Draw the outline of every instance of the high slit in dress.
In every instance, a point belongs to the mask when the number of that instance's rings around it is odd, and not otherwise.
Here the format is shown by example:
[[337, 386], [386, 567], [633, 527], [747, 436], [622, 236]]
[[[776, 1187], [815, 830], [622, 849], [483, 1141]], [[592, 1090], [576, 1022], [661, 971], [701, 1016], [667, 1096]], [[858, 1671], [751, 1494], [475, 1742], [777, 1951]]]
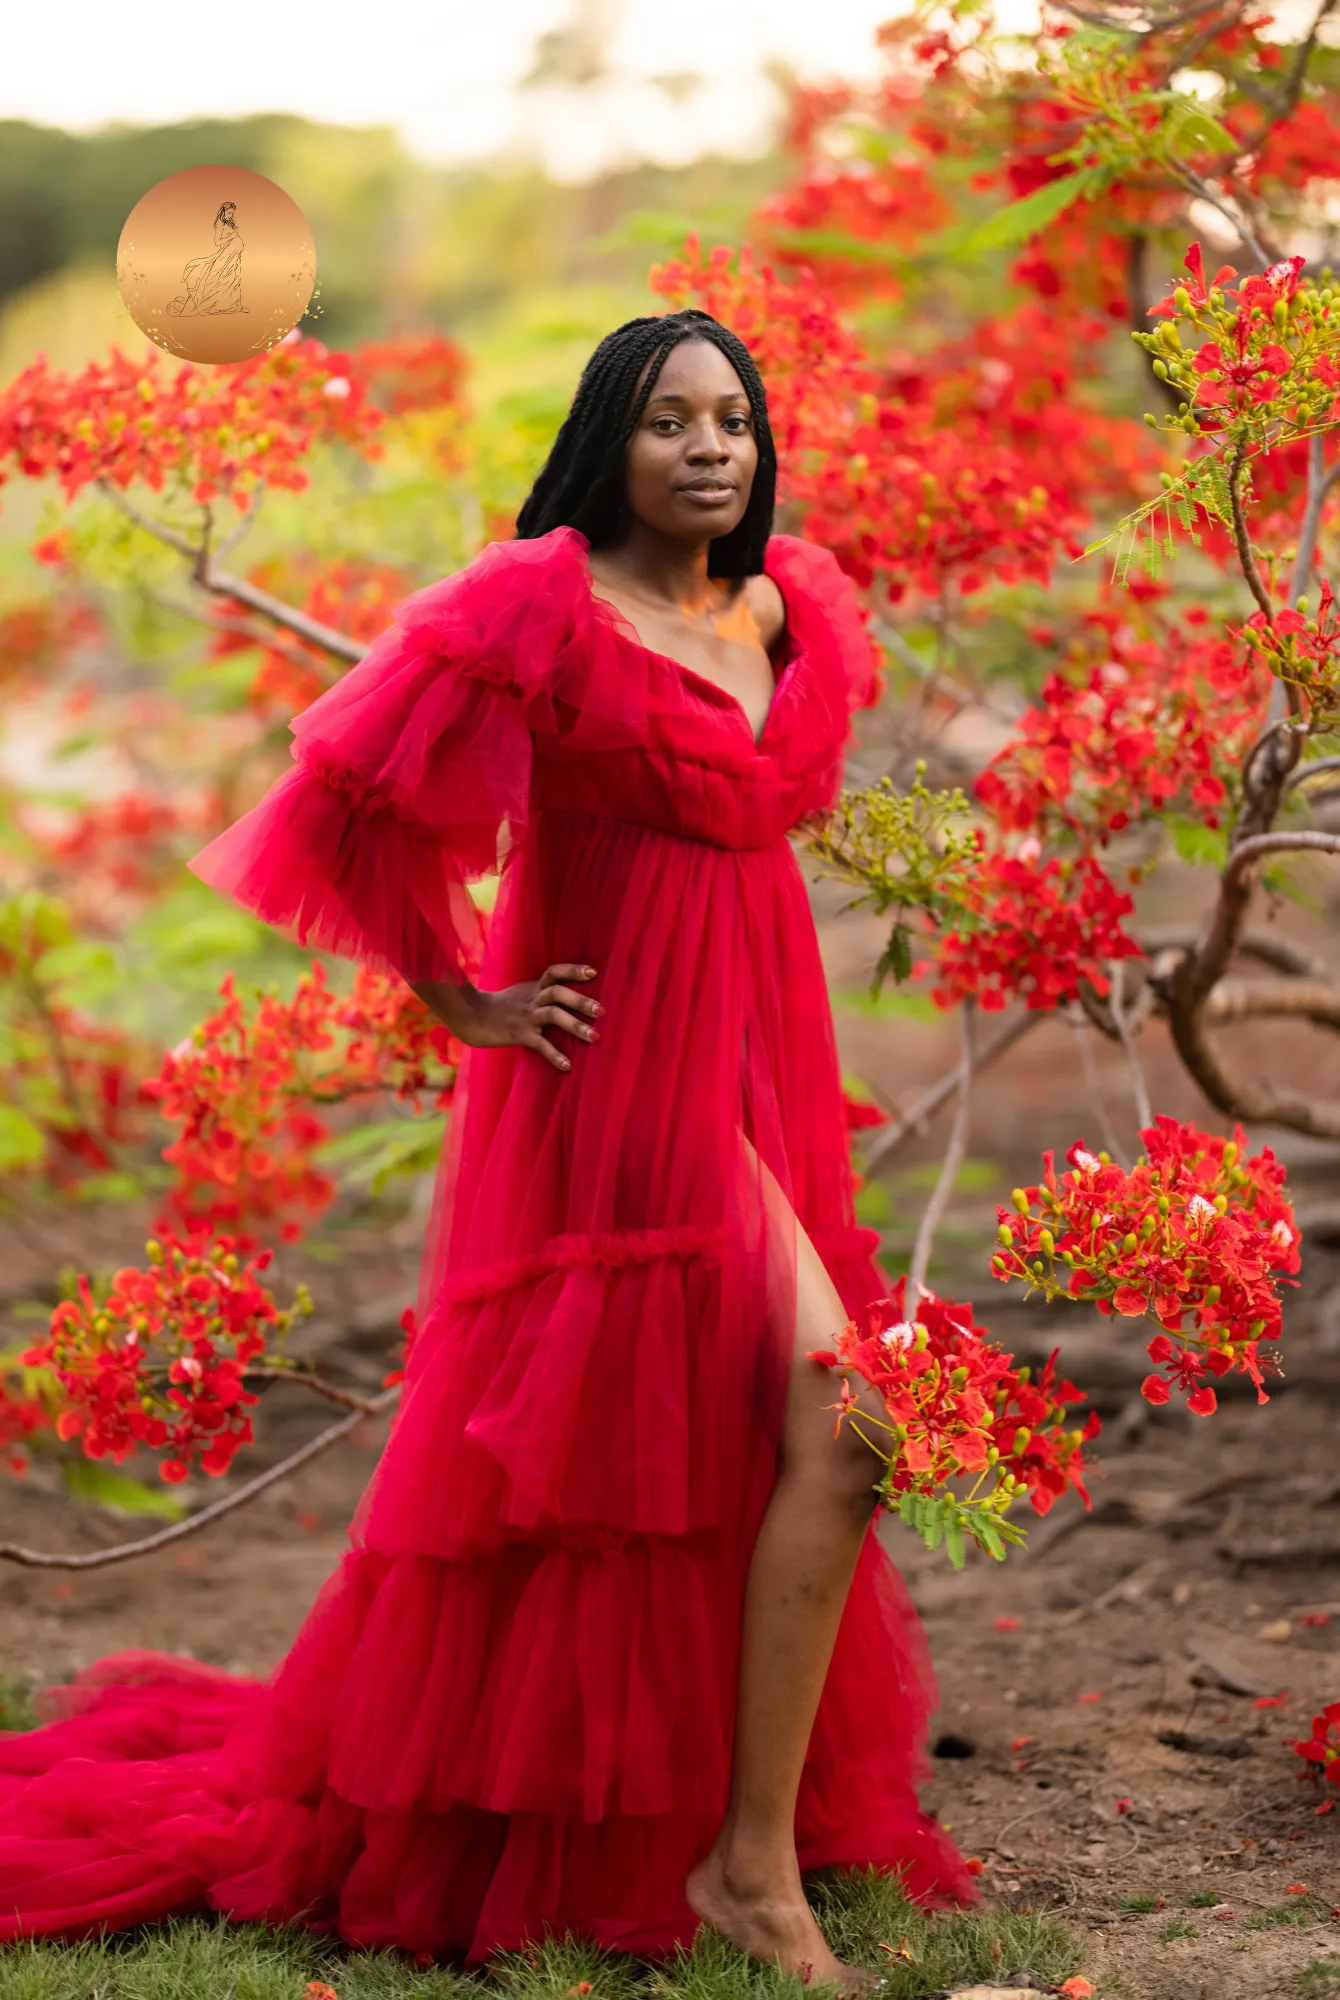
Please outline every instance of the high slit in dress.
[[[789, 831], [838, 795], [852, 709], [872, 699], [873, 657], [853, 587], [829, 551], [782, 533], [769, 538], [765, 564], [787, 604], [786, 644], [770, 712], [757, 742], [740, 703], [709, 680], [648, 647], [591, 584], [586, 537], [565, 526], [535, 539], [492, 543], [463, 570], [411, 597], [362, 662], [294, 722], [293, 764], [267, 795], [191, 864], [205, 880], [300, 940], [421, 981], [469, 976], [488, 989], [532, 978], [552, 962], [590, 963], [605, 1012], [597, 1044], [562, 1036], [570, 1073], [521, 1048], [466, 1051], [423, 1264], [420, 1328], [390, 1439], [351, 1525], [349, 1547], [273, 1677], [253, 1680], [155, 1653], [113, 1655], [45, 1696], [45, 1727], [0, 1738], [0, 1935], [79, 1934], [195, 1908], [332, 1929], [352, 1943], [479, 1960], [551, 1930], [654, 1956], [693, 1936], [683, 1882], [716, 1834], [728, 1796], [745, 1576], [775, 1475], [794, 1329], [794, 1255], [778, 1257], [767, 1208], [780, 1187], [852, 1313], [884, 1293], [873, 1232], [856, 1226], [838, 1060], [814, 926]], [[916, 1798], [933, 1685], [918, 1620], [871, 1524], [850, 1591], [804, 1769], [795, 1822], [801, 1867], [872, 1864], [902, 1871], [913, 1896], [933, 1905], [975, 1900], [961, 1857]], [[502, 866], [486, 937], [466, 885]]]

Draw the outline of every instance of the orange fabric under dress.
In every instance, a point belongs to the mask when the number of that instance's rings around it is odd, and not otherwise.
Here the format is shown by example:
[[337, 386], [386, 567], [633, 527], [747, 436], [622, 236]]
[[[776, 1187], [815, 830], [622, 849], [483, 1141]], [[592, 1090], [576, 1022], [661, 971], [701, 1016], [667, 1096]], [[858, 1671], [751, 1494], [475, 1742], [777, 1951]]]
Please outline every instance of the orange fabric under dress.
[[[410, 598], [362, 663], [294, 722], [294, 764], [258, 805], [195, 859], [199, 875], [295, 937], [420, 980], [469, 975], [496, 989], [563, 960], [597, 967], [602, 1040], [575, 1044], [566, 1076], [524, 1049], [466, 1052], [424, 1260], [420, 1330], [390, 1441], [352, 1523], [349, 1548], [273, 1678], [253, 1681], [149, 1652], [114, 1655], [48, 1695], [46, 1727], [0, 1738], [0, 1934], [77, 1933], [206, 1905], [239, 1918], [302, 1919], [355, 1943], [478, 1960], [551, 1930], [654, 1955], [693, 1935], [683, 1881], [713, 1839], [728, 1796], [744, 1578], [775, 1474], [794, 1324], [794, 1240], [777, 1227], [777, 1191], [811, 1236], [850, 1312], [882, 1295], [873, 1234], [855, 1225], [833, 1024], [804, 883], [787, 832], [838, 794], [851, 710], [870, 699], [874, 663], [852, 586], [828, 551], [774, 534], [765, 560], [788, 609], [785, 657], [759, 740], [733, 696], [650, 648], [591, 586], [586, 537], [566, 526], [532, 540], [492, 544], [464, 570]], [[872, 1527], [851, 1589], [805, 1767], [795, 1824], [801, 1864], [897, 1867], [923, 1902], [975, 1900], [961, 1857], [916, 1801], [933, 1686], [917, 1619]], [[503, 861], [502, 889], [485, 941], [466, 885]]]

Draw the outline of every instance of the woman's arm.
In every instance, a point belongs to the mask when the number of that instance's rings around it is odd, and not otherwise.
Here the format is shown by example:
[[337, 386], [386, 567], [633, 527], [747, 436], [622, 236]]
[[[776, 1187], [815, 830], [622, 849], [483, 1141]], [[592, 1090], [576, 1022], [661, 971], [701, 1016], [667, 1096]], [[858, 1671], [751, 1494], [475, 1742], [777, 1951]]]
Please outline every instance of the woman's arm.
[[557, 1070], [568, 1071], [571, 1060], [552, 1044], [541, 1030], [559, 1026], [587, 1043], [600, 1039], [599, 1031], [580, 1015], [593, 1020], [605, 1011], [597, 1000], [574, 991], [565, 981], [585, 982], [596, 976], [595, 969], [584, 965], [559, 964], [548, 967], [540, 978], [489, 994], [465, 982], [436, 981], [413, 984], [412, 989], [458, 1040], [471, 1047], [523, 1046], [543, 1055]]

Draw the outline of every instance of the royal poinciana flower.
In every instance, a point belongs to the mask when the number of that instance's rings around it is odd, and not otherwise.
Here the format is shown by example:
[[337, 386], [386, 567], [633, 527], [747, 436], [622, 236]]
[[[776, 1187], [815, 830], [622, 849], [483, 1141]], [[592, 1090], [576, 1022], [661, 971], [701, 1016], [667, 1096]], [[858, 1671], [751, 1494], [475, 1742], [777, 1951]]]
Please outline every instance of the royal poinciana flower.
[[962, 915], [946, 919], [936, 949], [932, 995], [938, 1005], [948, 1008], [971, 996], [986, 1011], [1003, 1009], [1011, 998], [1021, 998], [1030, 1010], [1052, 1010], [1074, 998], [1081, 978], [1102, 995], [1109, 987], [1103, 963], [1140, 955], [1140, 947], [1123, 926], [1134, 907], [1129, 895], [1118, 889], [1096, 859], [1086, 854], [1043, 857], [1040, 842], [1030, 837], [1013, 852], [983, 850], [980, 866], [964, 890]]
[[336, 1183], [315, 1164], [315, 1153], [332, 1135], [317, 1107], [383, 1091], [415, 1104], [427, 1092], [438, 1107], [447, 1103], [459, 1051], [449, 1034], [407, 986], [361, 967], [350, 997], [332, 992], [319, 961], [288, 1000], [264, 994], [249, 1016], [229, 974], [220, 988], [221, 1006], [166, 1058], [160, 1076], [146, 1087], [164, 1117], [183, 1129], [163, 1153], [178, 1173], [163, 1214], [165, 1226], [229, 1228], [246, 1248], [253, 1247], [255, 1230], [277, 1227], [283, 1240], [295, 1240], [306, 1222], [329, 1206]]
[[1301, 598], [1296, 606], [1280, 606], [1268, 622], [1260, 610], [1245, 623], [1243, 638], [1276, 678], [1297, 685], [1309, 698], [1315, 715], [1340, 706], [1340, 618], [1329, 582], [1321, 580], [1316, 611], [1310, 610], [1308, 598]]
[[[1260, 447], [1335, 421], [1340, 402], [1340, 372], [1335, 351], [1334, 302], [1331, 291], [1301, 280], [1306, 258], [1296, 254], [1234, 285], [1235, 269], [1225, 265], [1206, 283], [1200, 246], [1193, 243], [1183, 260], [1189, 278], [1150, 310], [1150, 317], [1163, 322], [1154, 333], [1134, 336], [1151, 355], [1154, 371], [1185, 399], [1180, 415], [1165, 422], [1199, 436], [1222, 432]], [[1198, 343], [1193, 351], [1184, 346], [1180, 329], [1183, 322]]]
[[300, 492], [309, 480], [302, 461], [318, 443], [339, 440], [369, 457], [379, 456], [382, 413], [368, 401], [348, 353], [329, 353], [320, 342], [299, 337], [249, 361], [209, 368], [173, 363], [156, 347], [134, 360], [115, 348], [109, 362], [91, 362], [78, 376], [54, 369], [41, 357], [0, 391], [0, 484], [13, 469], [28, 477], [55, 477], [67, 502], [96, 480], [124, 489], [138, 480], [157, 493], [172, 482], [201, 503], [224, 497], [245, 509], [258, 483]]
[[1284, 1191], [1285, 1171], [1268, 1148], [1247, 1157], [1241, 1127], [1230, 1142], [1163, 1115], [1141, 1133], [1148, 1151], [1130, 1172], [1080, 1144], [1068, 1153], [1069, 1171], [1058, 1176], [1047, 1152], [1041, 1184], [1014, 1192], [1014, 1210], [998, 1209], [1000, 1245], [991, 1266], [1001, 1280], [1022, 1279], [1031, 1291], [1092, 1301], [1103, 1315], [1147, 1319], [1156, 1329], [1146, 1349], [1156, 1368], [1141, 1385], [1148, 1401], [1166, 1404], [1175, 1388], [1186, 1393], [1190, 1410], [1209, 1414], [1217, 1405], [1211, 1379], [1235, 1371], [1248, 1375], [1265, 1402], [1264, 1374], [1274, 1363], [1260, 1350], [1280, 1337], [1280, 1289], [1300, 1267], [1300, 1234]]
[[[140, 1448], [165, 1452], [157, 1467], [163, 1480], [179, 1484], [195, 1464], [212, 1476], [226, 1472], [237, 1450], [252, 1440], [251, 1410], [258, 1398], [244, 1386], [245, 1373], [286, 1333], [295, 1313], [281, 1310], [259, 1277], [269, 1262], [268, 1250], [244, 1265], [231, 1238], [166, 1239], [146, 1245], [147, 1268], [119, 1270], [101, 1299], [81, 1275], [75, 1299], [63, 1301], [53, 1312], [47, 1340], [22, 1355], [24, 1366], [51, 1374], [63, 1400], [54, 1427], [60, 1439], [78, 1438], [85, 1456], [120, 1463]], [[294, 1311], [309, 1309], [301, 1288]]]
[[[1204, 614], [1192, 612], [1148, 637], [1137, 637], [1123, 620], [1094, 617], [1083, 655], [1048, 677], [1010, 743], [993, 758], [977, 781], [976, 793], [1004, 829], [1048, 838], [1062, 834], [1100, 843], [1133, 823], [1180, 806], [1214, 826], [1246, 753], [1265, 721], [1271, 682], [1269, 670], [1242, 645], [1208, 630]], [[1095, 640], [1102, 640], [1100, 658], [1092, 660]]]
[[[997, 1558], [1022, 1532], [1006, 1518], [1011, 1503], [1026, 1494], [1039, 1515], [1073, 1487], [1088, 1506], [1081, 1446], [1100, 1428], [1096, 1413], [1080, 1428], [1066, 1427], [1067, 1409], [1081, 1398], [1075, 1386], [1056, 1377], [1054, 1353], [1035, 1378], [974, 1324], [972, 1308], [924, 1294], [909, 1313], [905, 1278], [900, 1278], [891, 1295], [870, 1308], [864, 1326], [853, 1320], [837, 1333], [833, 1348], [810, 1353], [839, 1377], [835, 1434], [845, 1420], [882, 1459], [886, 1469], [876, 1488], [883, 1503], [921, 1527], [947, 1534], [951, 1555], [966, 1532]], [[873, 1419], [858, 1406], [861, 1381], [876, 1389], [887, 1414]]]
[[1340, 1787], [1340, 1701], [1330, 1705], [1312, 1719], [1310, 1736], [1304, 1739], [1289, 1739], [1288, 1743], [1301, 1757], [1314, 1767], [1321, 1778]]

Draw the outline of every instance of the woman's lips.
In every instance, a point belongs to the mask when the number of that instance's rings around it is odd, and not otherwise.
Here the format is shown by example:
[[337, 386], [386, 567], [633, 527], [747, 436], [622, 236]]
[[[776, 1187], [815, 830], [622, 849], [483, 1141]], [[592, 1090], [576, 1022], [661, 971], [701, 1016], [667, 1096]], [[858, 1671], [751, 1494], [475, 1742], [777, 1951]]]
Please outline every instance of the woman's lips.
[[709, 487], [686, 487], [679, 489], [685, 498], [702, 506], [718, 506], [733, 498], [735, 489], [727, 484]]

